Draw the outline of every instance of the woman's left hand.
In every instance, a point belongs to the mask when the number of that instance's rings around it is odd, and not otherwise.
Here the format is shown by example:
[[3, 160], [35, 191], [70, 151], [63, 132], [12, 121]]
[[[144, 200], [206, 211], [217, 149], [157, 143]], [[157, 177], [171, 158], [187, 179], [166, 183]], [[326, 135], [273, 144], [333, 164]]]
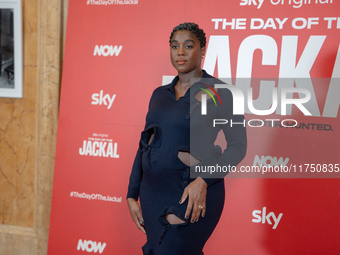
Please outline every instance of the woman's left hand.
[[185, 215], [186, 220], [189, 216], [192, 210], [191, 223], [197, 222], [201, 213], [202, 218], [203, 217], [205, 216], [206, 208], [206, 201], [207, 185], [205, 181], [200, 177], [198, 177], [193, 181], [185, 188], [180, 201], [179, 203], [182, 204], [188, 197], [188, 203]]

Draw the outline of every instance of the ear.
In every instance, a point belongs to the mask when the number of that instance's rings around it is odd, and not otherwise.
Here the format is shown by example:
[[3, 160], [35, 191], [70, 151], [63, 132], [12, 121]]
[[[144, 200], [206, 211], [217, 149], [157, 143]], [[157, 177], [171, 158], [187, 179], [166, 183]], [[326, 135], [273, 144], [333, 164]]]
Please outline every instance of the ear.
[[206, 51], [206, 47], [202, 47], [201, 50], [201, 55], [204, 56]]

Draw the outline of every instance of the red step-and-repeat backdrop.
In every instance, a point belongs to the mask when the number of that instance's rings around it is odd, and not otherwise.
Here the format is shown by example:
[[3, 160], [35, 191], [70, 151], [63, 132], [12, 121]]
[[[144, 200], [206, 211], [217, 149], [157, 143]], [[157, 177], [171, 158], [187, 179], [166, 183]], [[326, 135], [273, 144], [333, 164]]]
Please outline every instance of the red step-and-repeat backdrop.
[[[268, 178], [251, 178], [245, 174], [242, 178], [226, 178], [226, 203], [220, 222], [204, 248], [205, 254], [340, 254], [340, 182], [339, 178], [340, 148], [340, 126], [338, 114], [340, 101], [340, 0], [175, 0], [169, 1], [147, 0], [71, 0], [69, 6], [60, 107], [60, 112], [48, 251], [48, 255], [73, 254], [142, 254], [141, 246], [147, 241], [145, 235], [137, 229], [130, 217], [126, 201], [128, 181], [140, 134], [143, 128], [149, 99], [154, 89], [170, 80], [176, 73], [170, 62], [168, 40], [173, 27], [184, 22], [195, 22], [206, 31], [207, 39], [207, 50], [202, 66], [208, 73], [227, 80], [244, 91], [253, 87], [253, 104], [256, 109], [270, 109], [272, 96], [271, 91], [277, 91], [278, 104], [273, 114], [260, 116], [246, 103], [246, 120], [254, 120], [247, 123], [248, 147], [246, 158], [238, 166], [247, 169], [276, 166], [291, 172], [272, 175]], [[284, 105], [283, 96], [295, 101], [305, 98], [307, 102]], [[285, 89], [298, 89], [300, 93], [286, 93]]]

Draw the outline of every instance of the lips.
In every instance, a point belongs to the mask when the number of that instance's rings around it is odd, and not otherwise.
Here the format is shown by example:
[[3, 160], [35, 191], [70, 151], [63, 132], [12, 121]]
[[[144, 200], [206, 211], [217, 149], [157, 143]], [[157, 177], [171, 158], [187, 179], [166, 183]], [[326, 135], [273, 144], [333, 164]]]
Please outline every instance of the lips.
[[182, 65], [188, 62], [185, 60], [176, 60], [176, 62], [178, 65]]

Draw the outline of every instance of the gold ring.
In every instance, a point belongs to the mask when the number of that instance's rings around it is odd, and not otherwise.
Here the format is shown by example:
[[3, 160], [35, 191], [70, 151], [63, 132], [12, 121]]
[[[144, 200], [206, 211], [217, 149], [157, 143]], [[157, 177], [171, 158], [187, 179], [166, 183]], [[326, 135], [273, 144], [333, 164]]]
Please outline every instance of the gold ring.
[[201, 205], [199, 205], [198, 208], [203, 209], [203, 206]]

